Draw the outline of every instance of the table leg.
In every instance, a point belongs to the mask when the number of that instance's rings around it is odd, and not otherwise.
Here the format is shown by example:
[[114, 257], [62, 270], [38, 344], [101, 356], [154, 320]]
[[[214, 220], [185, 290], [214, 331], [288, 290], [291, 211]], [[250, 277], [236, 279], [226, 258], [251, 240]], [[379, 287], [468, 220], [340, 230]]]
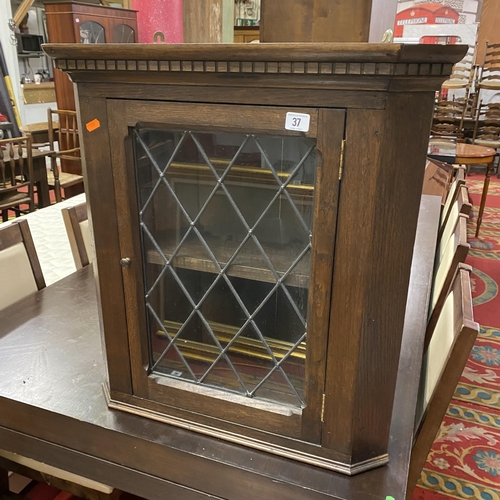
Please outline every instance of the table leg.
[[476, 238], [479, 237], [479, 234], [485, 207], [489, 186], [490, 182], [491, 172], [494, 165], [494, 161], [487, 165], [485, 181], [484, 182], [479, 212], [477, 221], [476, 230], [475, 234]]
[[0, 492], [8, 492], [9, 490], [9, 479], [8, 472], [6, 469], [0, 468]]

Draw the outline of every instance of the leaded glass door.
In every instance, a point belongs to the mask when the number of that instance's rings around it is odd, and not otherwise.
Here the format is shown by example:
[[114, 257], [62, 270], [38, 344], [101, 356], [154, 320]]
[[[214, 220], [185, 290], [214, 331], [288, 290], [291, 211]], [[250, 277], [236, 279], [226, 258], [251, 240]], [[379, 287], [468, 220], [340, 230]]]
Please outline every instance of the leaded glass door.
[[[322, 144], [327, 144], [318, 127], [322, 109], [291, 109], [127, 102], [126, 121], [111, 143], [123, 143], [128, 182], [124, 199], [134, 200], [120, 235], [124, 258], [135, 264], [124, 271], [125, 291], [130, 325], [136, 324], [138, 329], [129, 332], [131, 343], [140, 346], [143, 369], [135, 371], [134, 393], [182, 409], [222, 419], [237, 413], [238, 423], [294, 437], [305, 437], [319, 443], [320, 431], [303, 430], [305, 416], [318, 427], [327, 343], [331, 266], [314, 263], [329, 244], [331, 261], [333, 250], [336, 192], [325, 193], [325, 187], [337, 189], [338, 172], [325, 161]], [[114, 165], [117, 180], [124, 165]], [[330, 222], [330, 227], [318, 226], [318, 219]], [[322, 195], [330, 202], [319, 210]], [[343, 113], [338, 113], [338, 127], [343, 127]], [[132, 304], [137, 297], [137, 311]]]

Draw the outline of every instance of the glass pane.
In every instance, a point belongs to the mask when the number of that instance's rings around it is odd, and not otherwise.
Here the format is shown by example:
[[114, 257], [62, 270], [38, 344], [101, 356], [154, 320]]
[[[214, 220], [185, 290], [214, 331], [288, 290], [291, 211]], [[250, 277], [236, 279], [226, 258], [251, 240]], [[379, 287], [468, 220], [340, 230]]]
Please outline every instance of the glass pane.
[[100, 24], [94, 21], [87, 21], [82, 23], [81, 23], [79, 28], [80, 34], [80, 42], [86, 44], [105, 43], [105, 32], [104, 27]]
[[304, 407], [306, 328], [316, 165], [315, 140], [295, 137], [137, 127], [133, 130], [137, 184], [148, 319], [151, 371], [249, 397], [297, 407]]
[[135, 43], [135, 33], [132, 27], [126, 24], [119, 24], [114, 26], [113, 31], [113, 43]]

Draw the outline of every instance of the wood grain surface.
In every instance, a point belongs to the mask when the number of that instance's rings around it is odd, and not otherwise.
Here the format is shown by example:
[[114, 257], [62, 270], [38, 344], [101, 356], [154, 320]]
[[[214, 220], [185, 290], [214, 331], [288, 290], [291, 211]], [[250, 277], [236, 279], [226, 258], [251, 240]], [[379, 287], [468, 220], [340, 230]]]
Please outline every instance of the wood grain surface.
[[345, 62], [356, 63], [360, 62], [411, 63], [456, 63], [466, 54], [467, 45], [419, 45], [344, 43], [308, 43], [254, 44], [121, 44], [97, 44], [85, 46], [81, 44], [51, 44], [43, 45], [44, 50], [51, 58], [82, 60], [90, 59], [103, 60], [124, 60], [153, 61], [169, 60], [176, 61], [190, 60], [195, 61], [246, 61], [291, 62], [295, 61], [322, 62]]
[[387, 466], [353, 477], [319, 469], [125, 413], [108, 410], [101, 387], [106, 375], [100, 340], [95, 283], [90, 265], [0, 314], [0, 405], [0, 441], [4, 448], [147, 498], [164, 500], [166, 495], [182, 500], [198, 500], [205, 498], [236, 500], [254, 500], [256, 496], [281, 500], [316, 500], [337, 499], [350, 500], [385, 499], [388, 492], [396, 498], [404, 498], [412, 438], [422, 351], [440, 206], [440, 197], [424, 196], [422, 200], [408, 298], [394, 414], [392, 421], [389, 454], [394, 458]]

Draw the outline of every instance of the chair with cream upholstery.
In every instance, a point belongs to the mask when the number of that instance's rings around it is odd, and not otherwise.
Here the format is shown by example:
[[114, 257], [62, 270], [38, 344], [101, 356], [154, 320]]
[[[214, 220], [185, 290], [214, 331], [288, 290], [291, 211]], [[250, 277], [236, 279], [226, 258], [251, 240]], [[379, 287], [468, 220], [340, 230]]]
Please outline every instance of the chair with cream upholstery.
[[[438, 236], [438, 242], [440, 242], [444, 233], [448, 228], [448, 233], [454, 229], [452, 227], [460, 213], [461, 214], [469, 216], [472, 209], [472, 205], [469, 200], [468, 190], [465, 184], [459, 183], [450, 190], [441, 217], [441, 221]], [[452, 220], [450, 226], [448, 226], [448, 221]]]
[[92, 260], [93, 251], [92, 249], [90, 232], [86, 202], [69, 208], [65, 208], [61, 210], [75, 263], [77, 270], [89, 264]]
[[0, 309], [4, 309], [12, 304], [45, 287], [45, 283], [40, 265], [33, 242], [28, 222], [22, 219], [8, 225], [0, 226], [0, 273], [2, 284], [0, 288]]
[[[424, 346], [424, 350], [430, 341], [430, 334], [433, 330], [441, 314], [442, 309], [452, 281], [460, 264], [465, 263], [470, 247], [467, 241], [467, 224], [468, 216], [463, 214], [458, 213], [456, 217], [450, 219], [445, 230], [436, 259], [436, 263], [434, 279], [432, 290], [430, 309], [430, 313]], [[453, 205], [458, 205], [458, 202]]]
[[456, 199], [458, 195], [458, 190], [461, 186], [465, 184], [465, 167], [458, 166], [460, 167], [454, 167], [454, 172], [451, 181], [449, 185], [448, 190], [443, 207], [441, 215], [441, 225], [444, 221], [444, 218], [449, 211], [453, 203]]
[[429, 451], [439, 431], [441, 423], [444, 417], [479, 331], [479, 325], [473, 321], [473, 315], [470, 276], [471, 267], [461, 265], [457, 270], [451, 286], [447, 293], [446, 299], [436, 324], [429, 333], [431, 339], [427, 351], [423, 374], [423, 416], [418, 424], [411, 455], [406, 499], [409, 500], [422, 471]]
[[[35, 249], [27, 220], [21, 219], [15, 221], [11, 224], [0, 226], [0, 275], [1, 279], [0, 294], [0, 309], [4, 309], [12, 304], [45, 287], [45, 283]], [[117, 500], [120, 495], [119, 491], [110, 486], [54, 467], [23, 456], [0, 449], [0, 473], [4, 470], [16, 472], [26, 477], [39, 481], [43, 481], [79, 497], [100, 500]], [[5, 490], [7, 486], [0, 481], [0, 498], [12, 498]]]
[[[120, 491], [97, 481], [82, 477], [72, 473], [18, 454], [6, 451], [0, 449], [0, 470], [7, 470], [36, 481], [46, 483], [78, 498], [82, 498], [94, 500], [118, 500], [121, 494]], [[4, 498], [8, 499], [15, 498], [11, 493], [7, 493], [6, 487], [2, 488], [0, 484], [0, 498]]]

